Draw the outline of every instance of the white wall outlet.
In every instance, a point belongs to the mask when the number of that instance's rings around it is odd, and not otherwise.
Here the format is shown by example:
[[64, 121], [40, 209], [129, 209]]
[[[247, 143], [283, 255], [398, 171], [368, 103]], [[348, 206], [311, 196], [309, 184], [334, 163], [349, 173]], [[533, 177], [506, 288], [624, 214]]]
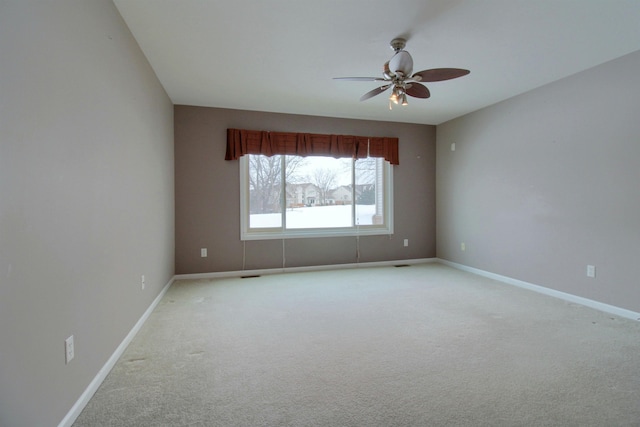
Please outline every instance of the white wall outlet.
[[451, 151], [455, 151], [456, 149], [456, 145], [455, 143], [451, 143]]
[[65, 342], [65, 364], [68, 364], [74, 357], [74, 336], [72, 335], [66, 339]]
[[201, 248], [201, 257], [207, 257], [207, 248]]
[[145, 277], [143, 274], [141, 277], [141, 289], [144, 290], [145, 288]]
[[465, 251], [466, 249], [466, 244], [463, 242], [461, 242], [460, 249], [461, 247], [461, 251]]
[[404, 247], [408, 247], [409, 243], [409, 240], [408, 239], [404, 239]]
[[594, 278], [595, 278], [596, 274], [596, 267], [593, 265], [587, 265], [587, 272], [586, 270], [587, 277]]

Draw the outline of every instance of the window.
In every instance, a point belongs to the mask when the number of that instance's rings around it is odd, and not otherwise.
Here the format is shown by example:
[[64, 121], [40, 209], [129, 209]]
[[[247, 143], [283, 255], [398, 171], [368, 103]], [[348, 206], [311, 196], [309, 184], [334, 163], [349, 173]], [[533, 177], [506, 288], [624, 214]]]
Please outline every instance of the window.
[[360, 159], [286, 155], [267, 156], [258, 154], [248, 154], [240, 157], [241, 209], [241, 240], [328, 236], [391, 234], [393, 230], [392, 205], [392, 166], [382, 158], [368, 158]]

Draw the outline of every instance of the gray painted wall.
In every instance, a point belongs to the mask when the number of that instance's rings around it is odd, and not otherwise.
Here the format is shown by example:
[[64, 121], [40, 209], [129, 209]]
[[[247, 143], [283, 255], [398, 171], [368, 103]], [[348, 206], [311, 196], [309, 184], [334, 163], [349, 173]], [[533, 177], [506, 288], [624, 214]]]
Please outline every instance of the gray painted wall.
[[[60, 422], [157, 295], [173, 276], [174, 240], [173, 135], [173, 106], [111, 1], [59, 0], [52, 2], [14, 0], [0, 2], [0, 139], [0, 426], [54, 426]], [[64, 339], [73, 334], [75, 338], [75, 359], [65, 366]], [[141, 290], [140, 277], [146, 274], [146, 291]]]
[[[226, 128], [235, 128], [274, 131], [345, 134], [369, 136], [390, 136], [399, 138], [400, 165], [394, 167], [395, 234], [391, 236], [369, 236], [360, 238], [361, 262], [426, 258], [435, 256], [435, 126], [342, 119], [185, 106], [175, 106], [176, 260], [176, 274], [208, 272], [243, 270], [243, 243], [240, 239], [239, 165], [237, 161], [225, 161]], [[356, 263], [356, 237], [333, 238], [291, 239], [285, 241], [286, 267]], [[246, 269], [282, 268], [282, 240], [246, 241]], [[200, 248], [208, 248], [208, 258], [200, 258]], [[404, 238], [409, 238], [409, 247], [402, 246]]]
[[[640, 51], [441, 125], [437, 129], [437, 257], [634, 311], [640, 311], [640, 284], [637, 266], [640, 258]], [[585, 271], [588, 264], [596, 265], [596, 278], [588, 278]], [[456, 143], [456, 152], [451, 152], [450, 143]], [[466, 250], [461, 252], [460, 243], [466, 242]]]
[[[640, 239], [640, 120], [640, 53], [636, 53], [437, 127], [437, 213], [436, 209], [436, 128], [428, 126], [179, 106], [173, 107], [111, 1], [62, 0], [50, 2], [0, 1], [0, 136], [0, 426], [57, 425], [174, 273], [190, 273], [241, 270], [243, 249], [239, 236], [238, 162], [224, 162], [225, 132], [228, 127], [291, 131], [391, 136], [400, 137], [400, 166], [394, 167], [395, 235], [361, 238], [362, 262], [434, 257], [436, 253], [436, 214], [438, 257], [640, 312], [640, 290], [635, 267]], [[355, 262], [355, 238], [286, 240], [287, 267]], [[251, 241], [246, 244], [246, 269], [282, 267], [282, 241]], [[63, 339], [75, 335], [77, 356], [68, 366], [64, 363]], [[591, 280], [584, 275], [587, 263], [597, 266], [597, 277]], [[209, 258], [199, 258], [200, 247], [209, 247]], [[146, 275], [146, 291], [140, 289], [140, 275]], [[402, 247], [402, 239], [410, 238], [409, 248]], [[175, 218], [174, 213], [174, 148], [175, 154]]]

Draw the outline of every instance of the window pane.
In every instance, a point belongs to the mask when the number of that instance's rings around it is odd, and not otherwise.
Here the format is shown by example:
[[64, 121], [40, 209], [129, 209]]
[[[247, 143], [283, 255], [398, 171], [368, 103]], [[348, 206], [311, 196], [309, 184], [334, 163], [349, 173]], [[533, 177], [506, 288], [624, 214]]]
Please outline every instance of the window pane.
[[353, 198], [352, 179], [352, 160], [312, 156], [304, 158], [292, 156], [287, 158], [286, 199], [286, 229], [340, 228], [353, 226], [352, 203]]
[[368, 158], [355, 161], [356, 197], [355, 221], [357, 225], [377, 225], [383, 223], [384, 216], [383, 183], [383, 159], [379, 158]]
[[240, 158], [241, 207], [241, 240], [254, 240], [307, 237], [393, 234], [392, 169], [390, 164], [382, 159], [335, 159], [328, 157], [314, 157], [245, 155]]
[[275, 156], [269, 157], [261, 155], [249, 155], [249, 209], [250, 213], [249, 224], [249, 228], [269, 228], [282, 226], [281, 189], [282, 176], [281, 171], [281, 156]]

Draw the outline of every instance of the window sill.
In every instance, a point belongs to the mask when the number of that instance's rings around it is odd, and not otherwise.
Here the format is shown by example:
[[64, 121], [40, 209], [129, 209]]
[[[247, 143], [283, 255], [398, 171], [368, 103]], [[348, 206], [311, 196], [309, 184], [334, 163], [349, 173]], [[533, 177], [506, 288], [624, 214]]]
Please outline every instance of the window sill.
[[253, 231], [248, 233], [244, 232], [241, 235], [241, 240], [265, 240], [307, 238], [341, 237], [352, 236], [392, 235], [393, 231], [391, 227], [371, 227], [356, 229], [352, 228], [344, 229], [325, 229], [319, 230], [309, 229], [289, 230], [284, 232], [280, 229], [271, 231]]

